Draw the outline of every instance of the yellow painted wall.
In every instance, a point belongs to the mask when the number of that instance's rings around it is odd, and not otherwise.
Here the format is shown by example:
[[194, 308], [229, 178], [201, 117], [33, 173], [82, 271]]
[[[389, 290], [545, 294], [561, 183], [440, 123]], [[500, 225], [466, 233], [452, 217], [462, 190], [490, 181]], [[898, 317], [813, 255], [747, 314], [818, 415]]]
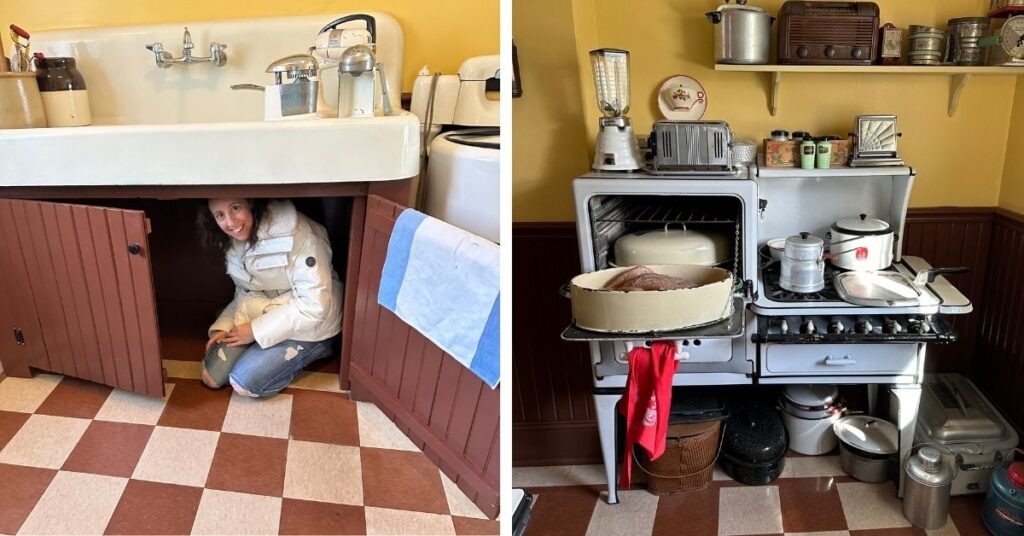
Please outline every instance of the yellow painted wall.
[[1024, 214], [1024, 138], [1021, 134], [1024, 130], [1024, 77], [1018, 78], [1016, 96], [1011, 117], [1010, 134], [1008, 138], [1003, 178], [998, 205], [1003, 208]]
[[512, 100], [513, 180], [513, 221], [547, 221], [572, 220], [571, 179], [589, 169], [587, 145], [592, 145], [584, 129], [583, 108], [579, 96], [580, 81], [575, 54], [572, 7], [568, 0], [515, 0], [513, 4], [513, 35], [516, 41], [524, 95]]
[[432, 70], [455, 74], [462, 61], [469, 57], [499, 54], [499, 0], [455, 0], [433, 1], [403, 0], [313, 0], [303, 2], [272, 0], [0, 0], [0, 25], [5, 51], [10, 52], [10, 41], [7, 29], [12, 22], [31, 32], [56, 29], [249, 18], [326, 14], [324, 23], [330, 22], [329, 15], [342, 12], [379, 11], [395, 17], [403, 30], [405, 42], [402, 89], [410, 92], [417, 72], [425, 64], [429, 64]]
[[[974, 76], [962, 96], [956, 117], [945, 115], [952, 80], [945, 75], [891, 75], [787, 74], [780, 89], [780, 111], [774, 118], [767, 109], [767, 74], [714, 72], [712, 27], [703, 14], [716, 8], [720, 0], [696, 0], [683, 2], [600, 0], [565, 0], [546, 2], [515, 0], [513, 34], [530, 34], [548, 23], [551, 12], [543, 6], [570, 5], [576, 20], [562, 20], [565, 30], [572, 24], [577, 48], [566, 62], [576, 60], [588, 155], [579, 162], [562, 164], [559, 173], [588, 168], [599, 116], [586, 52], [593, 47], [619, 47], [631, 51], [632, 118], [638, 133], [648, 132], [653, 121], [661, 118], [656, 105], [656, 90], [667, 77], [682, 73], [698, 79], [708, 91], [709, 105], [704, 118], [727, 120], [737, 136], [761, 140], [771, 129], [804, 130], [819, 134], [845, 134], [851, 130], [857, 114], [896, 113], [903, 136], [900, 142], [900, 155], [920, 173], [911, 199], [912, 206], [993, 206], [998, 203], [1016, 79], [1010, 76]], [[903, 28], [916, 23], [945, 27], [948, 18], [983, 14], [989, 0], [955, 0], [931, 1], [879, 0], [883, 22], [892, 21]], [[513, 189], [516, 205], [526, 183], [533, 197], [564, 198], [572, 176], [559, 175], [540, 177], [521, 158], [520, 145], [513, 146]], [[515, 221], [572, 221], [572, 201], [559, 207], [514, 206]], [[555, 79], [542, 89], [553, 99], [572, 92], [570, 77]], [[515, 109], [516, 138], [537, 146], [544, 142], [520, 130], [538, 127], [521, 123]], [[561, 146], [531, 147], [531, 160], [542, 154], [566, 156]], [[755, 4], [777, 14], [783, 0], [751, 0]], [[537, 58], [521, 54], [520, 60], [524, 69]], [[529, 178], [520, 173], [523, 165], [531, 171]], [[553, 120], [575, 120], [568, 114]], [[566, 53], [554, 48], [548, 55]]]

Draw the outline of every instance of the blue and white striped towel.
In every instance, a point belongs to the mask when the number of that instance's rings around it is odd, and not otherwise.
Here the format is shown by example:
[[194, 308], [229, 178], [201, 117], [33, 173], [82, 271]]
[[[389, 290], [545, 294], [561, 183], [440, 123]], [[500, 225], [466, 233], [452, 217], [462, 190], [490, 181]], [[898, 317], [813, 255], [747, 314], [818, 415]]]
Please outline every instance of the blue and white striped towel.
[[500, 374], [499, 261], [499, 246], [494, 243], [412, 209], [407, 209], [401, 213], [396, 221], [389, 243], [378, 296], [378, 303], [391, 311], [477, 375], [493, 389], [498, 383]]

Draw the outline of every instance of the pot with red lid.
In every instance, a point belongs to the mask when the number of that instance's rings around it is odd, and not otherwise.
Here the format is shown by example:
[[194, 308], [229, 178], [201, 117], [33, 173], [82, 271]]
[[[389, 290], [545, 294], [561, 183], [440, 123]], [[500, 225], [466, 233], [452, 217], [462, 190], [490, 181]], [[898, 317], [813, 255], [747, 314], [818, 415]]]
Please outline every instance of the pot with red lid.
[[831, 261], [834, 266], [853, 271], [871, 271], [884, 270], [892, 264], [895, 250], [896, 236], [890, 225], [886, 221], [869, 217], [866, 213], [859, 216], [841, 219], [833, 224], [828, 235]]

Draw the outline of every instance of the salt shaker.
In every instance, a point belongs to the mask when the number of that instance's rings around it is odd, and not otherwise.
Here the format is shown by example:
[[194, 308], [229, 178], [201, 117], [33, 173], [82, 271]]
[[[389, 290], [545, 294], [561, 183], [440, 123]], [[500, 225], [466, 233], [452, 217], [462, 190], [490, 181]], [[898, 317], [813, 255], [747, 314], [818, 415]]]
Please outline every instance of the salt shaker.
[[91, 113], [85, 79], [77, 69], [75, 57], [52, 57], [37, 60], [37, 79], [47, 117], [47, 122], [49, 127], [83, 126], [91, 124]]

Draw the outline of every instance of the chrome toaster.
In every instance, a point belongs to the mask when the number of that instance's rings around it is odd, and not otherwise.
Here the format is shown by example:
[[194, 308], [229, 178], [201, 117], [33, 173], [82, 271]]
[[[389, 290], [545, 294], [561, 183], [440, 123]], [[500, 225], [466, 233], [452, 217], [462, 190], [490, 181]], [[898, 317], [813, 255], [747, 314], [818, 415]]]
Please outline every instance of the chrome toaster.
[[732, 172], [731, 143], [733, 134], [725, 121], [678, 121], [664, 120], [655, 122], [648, 143], [651, 154], [652, 172], [666, 174], [686, 174], [696, 172]]

